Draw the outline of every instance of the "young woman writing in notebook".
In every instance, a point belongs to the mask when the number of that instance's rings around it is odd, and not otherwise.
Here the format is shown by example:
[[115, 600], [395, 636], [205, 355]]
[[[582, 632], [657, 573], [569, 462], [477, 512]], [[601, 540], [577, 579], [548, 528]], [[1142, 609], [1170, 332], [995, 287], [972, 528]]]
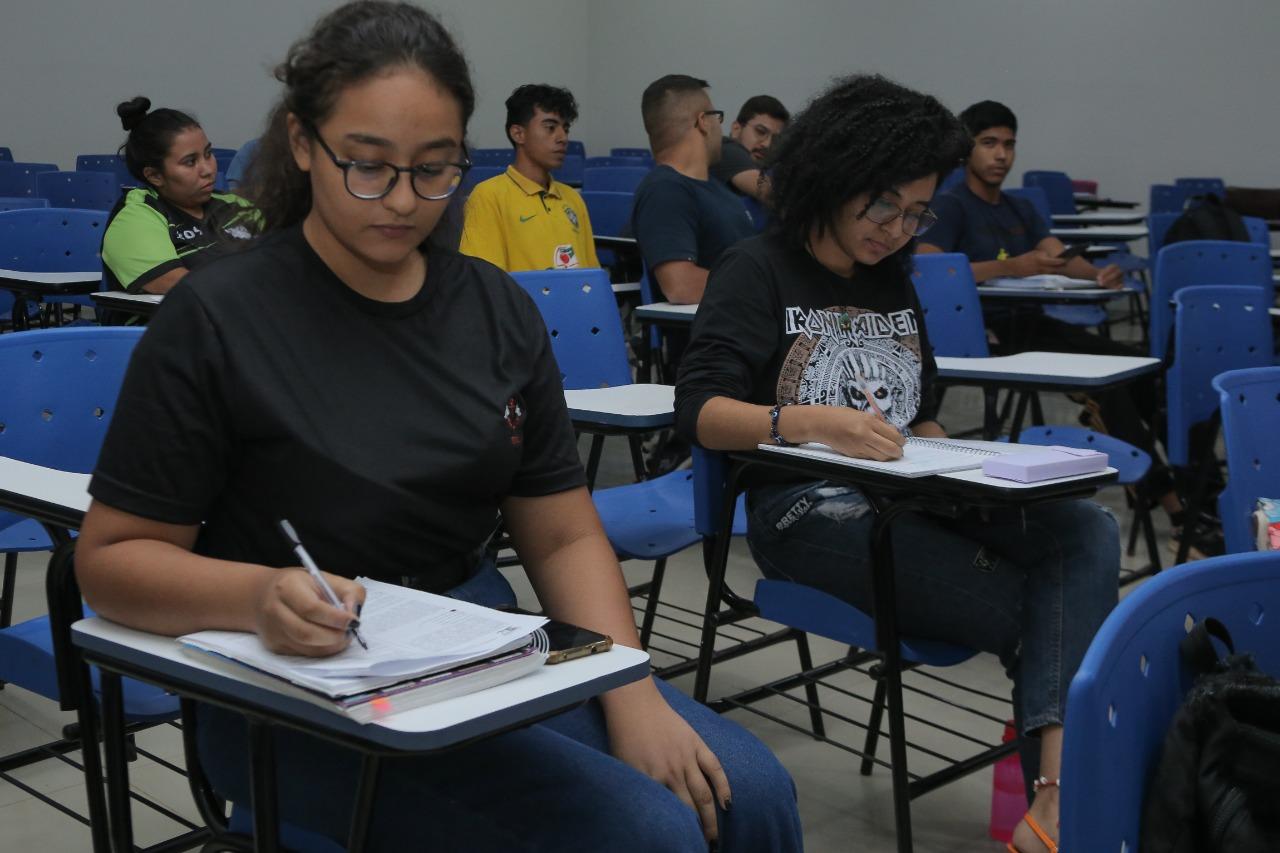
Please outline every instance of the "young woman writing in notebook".
[[[907, 430], [926, 438], [946, 435], [936, 419], [933, 385], [936, 372], [922, 313], [910, 281], [911, 244], [934, 220], [928, 207], [939, 177], [960, 162], [970, 142], [957, 120], [934, 99], [871, 75], [840, 80], [796, 118], [772, 153], [772, 231], [735, 246], [713, 271], [681, 366], [676, 398], [678, 428], [689, 438], [710, 449], [750, 449], [761, 443], [821, 442], [849, 456], [881, 460], [900, 458]], [[1067, 686], [1094, 633], [1116, 601], [1119, 546], [1115, 521], [1092, 502], [1074, 501], [956, 520], [908, 514], [893, 527], [901, 627], [904, 633], [997, 653], [1014, 682], [1015, 709], [1023, 736], [1039, 740], [1029, 762], [1039, 780], [1030, 813], [1014, 834], [1017, 851], [1041, 851], [1057, 832], [1057, 781]], [[817, 587], [871, 611], [869, 535], [874, 515], [858, 489], [772, 473], [755, 480], [747, 492], [749, 546], [765, 575]]]
[[[270, 231], [254, 246], [190, 275], [171, 293], [136, 351], [90, 490], [94, 499], [78, 543], [77, 568], [86, 597], [99, 613], [124, 624], [171, 635], [209, 628], [255, 631], [276, 651], [314, 656], [339, 652], [362, 591], [350, 577], [413, 578], [426, 588], [496, 604], [504, 597], [485, 548], [500, 510], [547, 614], [638, 644], [623, 578], [588, 495], [547, 334], [534, 304], [503, 272], [457, 253], [445, 212], [469, 165], [463, 139], [475, 100], [465, 59], [435, 17], [410, 4], [352, 3], [325, 16], [276, 71], [285, 92], [250, 172], [249, 189]], [[801, 846], [792, 782], [766, 748], [739, 727], [649, 678], [555, 719], [441, 755], [394, 761], [383, 769], [373, 827], [378, 850], [705, 850], [709, 839], [733, 850], [796, 850]], [[301, 734], [280, 731], [276, 745], [282, 819], [340, 840], [345, 835], [360, 763], [353, 753]], [[235, 715], [205, 707], [200, 714], [201, 755], [215, 788], [234, 802], [248, 802], [243, 725]], [[274, 524], [290, 519], [346, 606], [327, 605]]]

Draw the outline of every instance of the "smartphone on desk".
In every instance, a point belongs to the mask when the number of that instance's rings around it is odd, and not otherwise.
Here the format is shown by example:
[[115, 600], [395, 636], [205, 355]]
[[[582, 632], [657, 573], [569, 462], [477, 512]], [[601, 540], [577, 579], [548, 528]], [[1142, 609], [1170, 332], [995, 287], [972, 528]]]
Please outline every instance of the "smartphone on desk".
[[1069, 260], [1083, 254], [1087, 249], [1087, 244], [1080, 243], [1068, 246], [1056, 257], [1061, 260]]
[[[550, 620], [541, 628], [547, 635], [549, 642], [549, 655], [546, 663], [550, 665], [609, 651], [614, 644], [611, 637], [575, 625], [554, 620]], [[530, 615], [537, 615], [517, 607], [501, 607], [502, 610]]]

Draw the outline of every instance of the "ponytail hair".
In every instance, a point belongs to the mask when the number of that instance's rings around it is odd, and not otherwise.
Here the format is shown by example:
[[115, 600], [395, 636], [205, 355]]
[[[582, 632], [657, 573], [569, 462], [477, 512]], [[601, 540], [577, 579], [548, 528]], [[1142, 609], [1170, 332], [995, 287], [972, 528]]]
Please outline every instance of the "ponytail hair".
[[[288, 136], [288, 115], [293, 114], [305, 127], [317, 127], [327, 118], [342, 90], [397, 65], [419, 68], [456, 99], [462, 112], [464, 130], [474, 111], [475, 97], [467, 62], [453, 38], [434, 15], [410, 3], [381, 0], [359, 0], [340, 7], [319, 20], [309, 34], [294, 44], [273, 74], [286, 90], [271, 114], [258, 151], [246, 175], [245, 195], [261, 210], [267, 232], [290, 227], [302, 221], [310, 211], [312, 201], [309, 176], [296, 166]], [[456, 193], [445, 216], [432, 234], [430, 243], [455, 246], [460, 200]]]
[[142, 95], [116, 105], [116, 112], [128, 137], [118, 151], [124, 158], [128, 170], [133, 177], [145, 185], [151, 185], [145, 175], [145, 169], [149, 167], [163, 172], [163, 163], [169, 153], [174, 137], [185, 130], [200, 126], [194, 117], [175, 109], [163, 108], [150, 111], [151, 101]]

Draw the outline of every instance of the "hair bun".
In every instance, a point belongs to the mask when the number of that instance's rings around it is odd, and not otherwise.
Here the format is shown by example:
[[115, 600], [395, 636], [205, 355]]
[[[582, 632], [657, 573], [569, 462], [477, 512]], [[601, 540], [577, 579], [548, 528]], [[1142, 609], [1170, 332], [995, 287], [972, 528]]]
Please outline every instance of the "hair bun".
[[131, 131], [145, 118], [151, 105], [151, 101], [146, 96], [137, 96], [125, 102], [118, 104], [116, 110], [125, 131]]

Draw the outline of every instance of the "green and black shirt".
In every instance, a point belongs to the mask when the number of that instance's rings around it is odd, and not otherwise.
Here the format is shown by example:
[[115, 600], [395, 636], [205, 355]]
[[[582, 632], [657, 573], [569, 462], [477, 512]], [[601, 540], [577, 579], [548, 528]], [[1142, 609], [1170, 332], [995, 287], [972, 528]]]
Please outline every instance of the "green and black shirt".
[[110, 214], [103, 239], [102, 258], [108, 289], [140, 293], [146, 284], [175, 269], [182, 268], [193, 270], [223, 254], [225, 248], [253, 238], [261, 228], [261, 217], [250, 202], [236, 195], [214, 192], [205, 206], [205, 218], [197, 219], [166, 201], [153, 189], [133, 189], [124, 195]]

